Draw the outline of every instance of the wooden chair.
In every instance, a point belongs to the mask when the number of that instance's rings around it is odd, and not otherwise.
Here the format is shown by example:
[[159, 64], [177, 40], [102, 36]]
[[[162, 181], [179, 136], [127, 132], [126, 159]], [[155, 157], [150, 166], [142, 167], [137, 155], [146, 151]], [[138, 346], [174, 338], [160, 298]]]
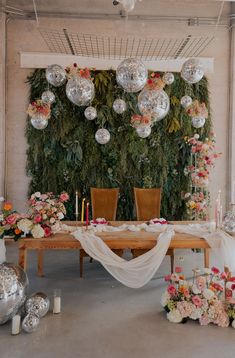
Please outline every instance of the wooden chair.
[[[143, 188], [134, 188], [134, 196], [137, 218], [138, 221], [146, 221], [150, 220], [154, 218], [160, 218], [161, 194], [161, 188], [141, 189]], [[166, 255], [169, 255], [171, 260], [171, 271], [173, 274], [174, 268], [174, 249], [168, 249]], [[132, 250], [133, 257], [136, 257], [146, 252], [146, 250]]]
[[[90, 191], [91, 195], [92, 217], [94, 219], [101, 217], [105, 218], [108, 221], [115, 221], [116, 219], [117, 204], [118, 202], [119, 188], [113, 188], [109, 189], [103, 188], [91, 188]], [[84, 276], [83, 275], [83, 258], [88, 256], [85, 251], [81, 249], [80, 252], [80, 277]], [[123, 254], [123, 250], [112, 250], [117, 254], [121, 256]], [[92, 262], [92, 259], [89, 260]]]

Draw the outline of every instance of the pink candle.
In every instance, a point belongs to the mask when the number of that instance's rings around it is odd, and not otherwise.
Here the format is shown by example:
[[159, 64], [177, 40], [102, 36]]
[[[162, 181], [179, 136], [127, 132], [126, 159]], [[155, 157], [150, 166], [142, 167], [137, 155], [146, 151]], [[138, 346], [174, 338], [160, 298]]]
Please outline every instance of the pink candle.
[[86, 226], [88, 226], [89, 222], [89, 201], [86, 205]]

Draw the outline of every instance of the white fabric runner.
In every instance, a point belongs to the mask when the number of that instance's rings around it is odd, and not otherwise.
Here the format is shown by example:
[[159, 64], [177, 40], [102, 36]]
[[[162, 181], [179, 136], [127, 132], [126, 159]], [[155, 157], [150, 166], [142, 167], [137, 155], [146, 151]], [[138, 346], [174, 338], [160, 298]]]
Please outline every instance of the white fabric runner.
[[[128, 287], [137, 288], [144, 286], [154, 275], [158, 269], [169, 247], [171, 240], [176, 232], [190, 234], [205, 239], [215, 254], [222, 265], [228, 266], [231, 271], [235, 271], [235, 238], [220, 230], [210, 232], [210, 225], [204, 223], [202, 224], [176, 225], [163, 225], [159, 224], [151, 225], [142, 224], [138, 225], [129, 225], [125, 224], [118, 227], [114, 227], [105, 225], [98, 225], [95, 227], [90, 227], [86, 232], [83, 228], [69, 227], [62, 224], [62, 230], [70, 231], [76, 239], [80, 241], [81, 245], [88, 255], [101, 263], [115, 278]], [[123, 230], [137, 231], [144, 230], [150, 232], [160, 233], [160, 236], [156, 235], [157, 243], [155, 247], [144, 254], [138, 257], [128, 261], [116, 255], [94, 232], [106, 231], [110, 232], [115, 231], [125, 231]]]

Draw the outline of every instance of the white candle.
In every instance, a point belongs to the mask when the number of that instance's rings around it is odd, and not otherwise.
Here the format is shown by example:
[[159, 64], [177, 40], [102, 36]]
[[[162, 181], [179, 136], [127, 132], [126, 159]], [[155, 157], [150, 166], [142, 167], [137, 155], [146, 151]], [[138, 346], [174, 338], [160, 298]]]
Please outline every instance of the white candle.
[[218, 193], [218, 210], [220, 210], [221, 202], [221, 190], [219, 190]]
[[57, 296], [54, 297], [54, 302], [53, 313], [56, 314], [60, 313], [61, 311], [61, 297]]
[[21, 316], [19, 315], [15, 315], [12, 319], [12, 335], [16, 335], [20, 333], [20, 328]]
[[219, 214], [220, 220], [220, 229], [222, 226], [223, 218], [223, 214], [222, 205], [220, 207], [220, 216]]
[[77, 220], [78, 217], [78, 191], [76, 191], [75, 202], [75, 214]]
[[218, 199], [216, 199], [215, 206], [215, 217], [216, 229], [218, 226]]
[[235, 204], [235, 181], [234, 179], [232, 183], [231, 194], [231, 203], [234, 204]]

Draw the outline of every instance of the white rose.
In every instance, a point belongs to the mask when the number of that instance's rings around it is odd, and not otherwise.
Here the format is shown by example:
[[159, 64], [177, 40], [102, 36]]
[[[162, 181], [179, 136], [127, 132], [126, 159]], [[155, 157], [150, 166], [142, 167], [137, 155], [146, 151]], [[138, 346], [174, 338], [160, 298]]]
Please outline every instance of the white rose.
[[42, 215], [43, 220], [46, 220], [47, 219], [47, 215], [45, 214]]
[[39, 192], [35, 192], [34, 195], [35, 197], [40, 198], [41, 197], [41, 193]]
[[4, 200], [5, 200], [3, 196], [0, 197], [0, 202], [4, 202]]
[[57, 216], [59, 220], [62, 220], [64, 218], [64, 214], [60, 212], [56, 214], [58, 215]]
[[189, 192], [185, 194], [185, 198], [189, 198], [191, 196], [191, 192], [190, 194]]
[[54, 234], [60, 231], [61, 230], [61, 226], [60, 222], [54, 222], [56, 223], [52, 225], [51, 228], [53, 234]]
[[208, 300], [212, 299], [214, 296], [214, 292], [212, 290], [208, 289], [204, 289], [203, 294], [204, 297]]
[[202, 310], [199, 308], [195, 308], [192, 312], [189, 317], [194, 320], [196, 320], [200, 318], [202, 314]]
[[199, 137], [199, 134], [195, 134], [194, 137], [195, 139], [199, 139], [200, 135]]
[[0, 222], [4, 220], [4, 215], [2, 214], [0, 214]]
[[25, 233], [23, 234], [28, 234], [32, 228], [33, 224], [31, 223], [33, 222], [26, 218], [25, 218], [23, 219], [22, 219], [17, 222], [17, 226], [19, 230], [20, 230]]
[[192, 286], [192, 290], [194, 294], [200, 294], [201, 292], [195, 284]]
[[40, 238], [44, 237], [44, 232], [43, 228], [39, 225], [37, 225], [39, 224], [35, 225], [31, 231], [33, 237], [36, 238]]
[[56, 222], [55, 218], [51, 217], [53, 218], [50, 218], [50, 223], [53, 224]]
[[175, 309], [173, 310], [168, 313], [167, 314], [167, 318], [170, 322], [175, 323], [180, 323], [182, 321], [182, 317], [179, 310], [177, 309]]
[[233, 328], [235, 328], [235, 320], [233, 320], [231, 325], [232, 325]]
[[166, 291], [162, 294], [160, 302], [163, 307], [164, 307], [168, 304], [167, 303], [171, 297], [167, 291]]

